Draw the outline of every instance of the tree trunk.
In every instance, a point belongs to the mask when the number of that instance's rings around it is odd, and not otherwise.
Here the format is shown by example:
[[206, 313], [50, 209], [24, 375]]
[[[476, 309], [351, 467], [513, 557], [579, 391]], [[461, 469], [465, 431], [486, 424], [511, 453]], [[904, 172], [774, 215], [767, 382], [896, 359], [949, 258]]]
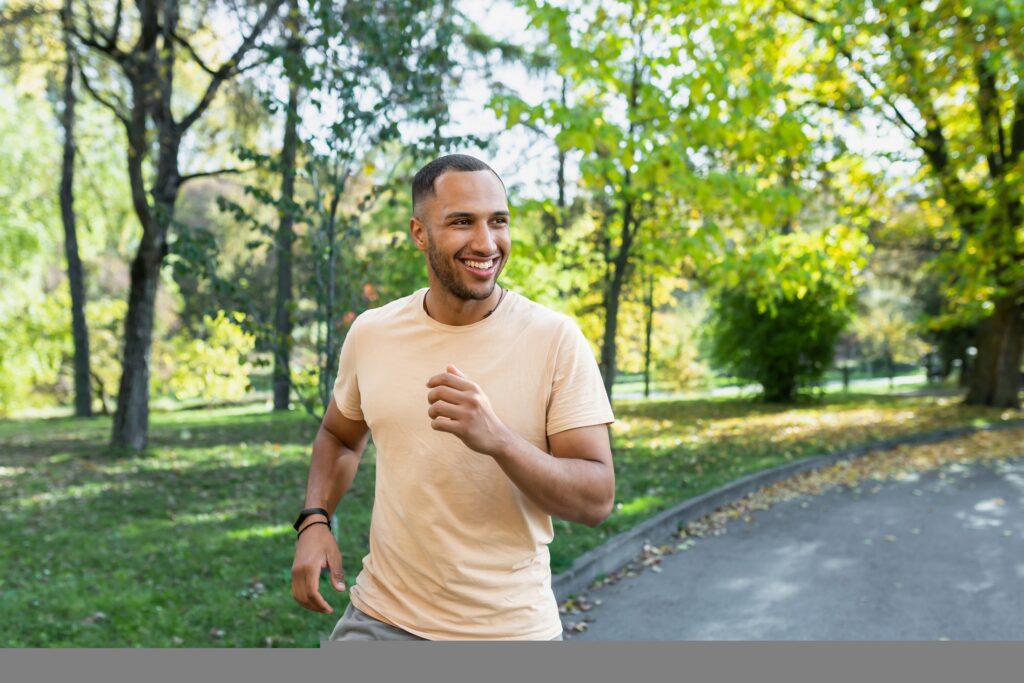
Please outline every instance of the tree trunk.
[[1016, 303], [1011, 295], [996, 300], [994, 313], [979, 325], [977, 340], [977, 352], [969, 378], [969, 389], [965, 400], [967, 404], [998, 407], [1021, 408], [1019, 394], [1021, 383], [1020, 365], [1024, 340], [1024, 305]]
[[63, 145], [62, 172], [59, 192], [60, 206], [65, 238], [65, 250], [71, 297], [71, 307], [74, 360], [75, 415], [81, 417], [91, 417], [90, 351], [85, 312], [86, 302], [84, 276], [77, 240], [76, 220], [73, 206], [74, 168], [76, 152], [74, 131], [76, 102], [74, 87], [74, 65], [72, 48], [68, 34], [65, 30], [65, 49], [66, 53], [61, 122], [64, 134]]
[[144, 250], [141, 246], [132, 264], [128, 311], [125, 323], [125, 341], [121, 377], [113, 426], [112, 446], [140, 451], [146, 446], [148, 438], [148, 418], [151, 350], [155, 307], [155, 300], [163, 254], [152, 249]]
[[649, 398], [650, 388], [651, 344], [653, 325], [653, 271], [648, 274], [648, 279], [646, 297], [646, 313], [645, 346], [644, 371], [644, 399]]
[[609, 401], [612, 397], [612, 389], [617, 371], [616, 362], [616, 351], [617, 319], [621, 296], [629, 261], [630, 251], [636, 227], [634, 223], [633, 204], [628, 202], [624, 205], [622, 223], [622, 242], [612, 264], [610, 279], [606, 276], [605, 299], [604, 303], [605, 313], [604, 333], [601, 350], [600, 367]]
[[616, 350], [617, 318], [621, 288], [621, 283], [617, 282], [618, 278], [613, 278], [606, 288], [607, 294], [605, 305], [605, 323], [601, 349], [600, 368], [607, 396], [611, 401], [612, 395], [612, 388], [617, 370], [616, 365]]
[[293, 302], [292, 247], [294, 240], [294, 218], [293, 203], [296, 166], [299, 84], [297, 80], [292, 80], [290, 84], [283, 143], [281, 157], [282, 173], [280, 223], [276, 239], [277, 269], [277, 282], [275, 324], [275, 359], [273, 379], [274, 411], [288, 411], [291, 384], [290, 373], [290, 353], [293, 322], [292, 316]]

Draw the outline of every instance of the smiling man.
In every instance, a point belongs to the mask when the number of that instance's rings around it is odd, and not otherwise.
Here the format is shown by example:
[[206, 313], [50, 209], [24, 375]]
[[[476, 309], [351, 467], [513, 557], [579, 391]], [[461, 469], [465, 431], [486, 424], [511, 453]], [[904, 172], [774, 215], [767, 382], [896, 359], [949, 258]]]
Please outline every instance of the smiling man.
[[[552, 516], [593, 526], [606, 519], [613, 506], [615, 484], [607, 424], [615, 421], [590, 346], [573, 320], [498, 285], [497, 280], [511, 254], [510, 215], [504, 185], [492, 169], [473, 157], [449, 154], [424, 166], [413, 179], [411, 235], [426, 258], [429, 287], [358, 316], [344, 341], [333, 396], [314, 442], [304, 509], [295, 525], [299, 534], [292, 572], [292, 594], [303, 607], [328, 614], [333, 611], [318, 589], [321, 571], [328, 568], [334, 589], [345, 590], [340, 551], [329, 526], [330, 514], [351, 483], [370, 432], [376, 447], [376, 485], [367, 556], [350, 594], [351, 602], [331, 634], [331, 640], [561, 640], [562, 630], [551, 581], [548, 545], [553, 537]], [[355, 533], [340, 514], [341, 534]]]

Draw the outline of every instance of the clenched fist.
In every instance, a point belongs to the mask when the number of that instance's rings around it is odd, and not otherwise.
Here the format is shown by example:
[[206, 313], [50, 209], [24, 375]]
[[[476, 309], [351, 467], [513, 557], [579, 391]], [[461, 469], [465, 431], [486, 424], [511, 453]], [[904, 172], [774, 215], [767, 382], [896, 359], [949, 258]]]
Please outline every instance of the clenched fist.
[[434, 430], [451, 433], [463, 441], [470, 449], [493, 457], [498, 455], [509, 440], [509, 430], [496, 415], [487, 396], [478, 385], [470, 380], [455, 365], [449, 365], [446, 372], [431, 377], [427, 383], [428, 415], [431, 419], [431, 426]]

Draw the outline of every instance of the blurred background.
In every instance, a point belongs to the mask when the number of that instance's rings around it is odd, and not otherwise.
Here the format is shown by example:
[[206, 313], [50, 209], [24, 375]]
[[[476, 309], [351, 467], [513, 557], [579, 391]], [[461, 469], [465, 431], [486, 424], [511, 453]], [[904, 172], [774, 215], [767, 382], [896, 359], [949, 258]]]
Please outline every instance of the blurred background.
[[[358, 314], [426, 286], [425, 266], [408, 233], [411, 174], [439, 153], [468, 152], [490, 162], [509, 187], [514, 250], [500, 284], [575, 318], [589, 339], [620, 420], [615, 429], [619, 508], [597, 531], [557, 521], [554, 570], [610, 535], [692, 494], [786, 459], [885, 436], [1019, 417], [1024, 311], [1024, 4], [1019, 0], [685, 0], [542, 2], [426, 0], [2, 0], [0, 11], [0, 478], [9, 570], [0, 582], [5, 607], [34, 614], [0, 629], [5, 644], [315, 645], [321, 616], [302, 612], [286, 594], [293, 512], [301, 506], [311, 441], [329, 396], [346, 330]], [[372, 471], [344, 501], [360, 530], [341, 540], [351, 581], [359, 565], [372, 497]], [[153, 562], [178, 568], [161, 577], [148, 568]]]

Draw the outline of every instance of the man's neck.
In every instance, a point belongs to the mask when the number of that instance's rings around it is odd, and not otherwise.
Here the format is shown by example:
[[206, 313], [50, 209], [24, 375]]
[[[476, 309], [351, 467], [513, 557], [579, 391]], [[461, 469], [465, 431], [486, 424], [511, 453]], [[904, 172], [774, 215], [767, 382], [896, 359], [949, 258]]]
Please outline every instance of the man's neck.
[[445, 325], [460, 326], [472, 324], [483, 319], [489, 312], [493, 310], [500, 300], [503, 290], [500, 285], [496, 285], [491, 295], [486, 299], [479, 300], [473, 299], [466, 300], [456, 296], [437, 285], [431, 285], [423, 300], [424, 309], [430, 317]]

